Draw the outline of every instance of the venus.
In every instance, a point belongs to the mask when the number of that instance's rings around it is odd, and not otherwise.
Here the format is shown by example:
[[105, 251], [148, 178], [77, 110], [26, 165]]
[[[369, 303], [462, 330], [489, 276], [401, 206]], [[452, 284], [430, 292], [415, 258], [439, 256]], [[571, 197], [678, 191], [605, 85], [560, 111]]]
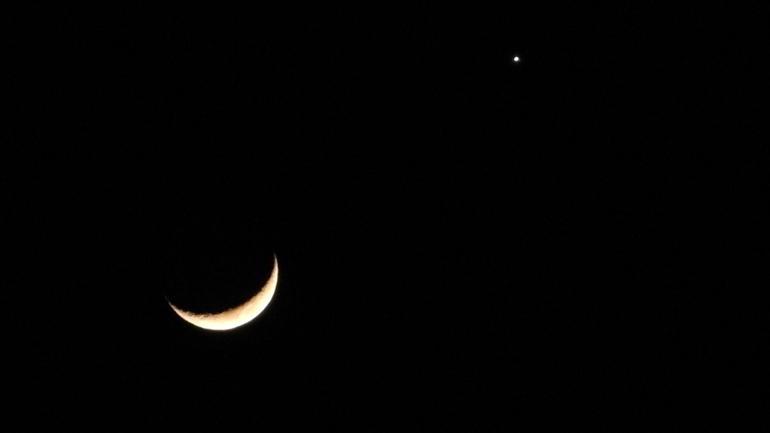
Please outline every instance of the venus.
[[174, 305], [169, 301], [169, 306], [183, 319], [191, 324], [204, 329], [219, 331], [229, 330], [243, 325], [251, 321], [264, 311], [270, 302], [276, 290], [278, 278], [278, 265], [277, 258], [274, 257], [273, 269], [269, 278], [258, 292], [248, 300], [242, 304], [233, 308], [221, 312], [208, 314], [191, 312], [180, 309]]

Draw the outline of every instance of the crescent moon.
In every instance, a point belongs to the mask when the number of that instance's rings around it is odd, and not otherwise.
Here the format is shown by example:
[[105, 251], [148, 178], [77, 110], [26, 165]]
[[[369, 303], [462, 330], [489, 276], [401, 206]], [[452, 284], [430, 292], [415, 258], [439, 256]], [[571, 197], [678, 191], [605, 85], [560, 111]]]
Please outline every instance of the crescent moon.
[[276, 290], [278, 278], [278, 264], [277, 259], [274, 255], [274, 264], [270, 277], [263, 286], [261, 290], [248, 300], [242, 304], [233, 308], [218, 313], [208, 314], [203, 314], [195, 313], [183, 310], [177, 307], [168, 301], [169, 305], [177, 315], [194, 326], [209, 330], [222, 331], [229, 330], [243, 325], [251, 321], [264, 311], [270, 302]]

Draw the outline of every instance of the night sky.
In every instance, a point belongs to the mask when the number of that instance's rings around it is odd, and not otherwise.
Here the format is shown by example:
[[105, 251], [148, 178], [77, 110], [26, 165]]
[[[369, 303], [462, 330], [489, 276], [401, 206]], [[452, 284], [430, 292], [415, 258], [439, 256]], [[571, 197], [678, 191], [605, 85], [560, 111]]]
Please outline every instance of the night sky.
[[[767, 145], [758, 132], [766, 125], [766, 95], [754, 83], [766, 79], [767, 6], [735, 12], [719, 7], [674, 10], [660, 1], [640, 6], [537, 6], [495, 7], [292, 5], [253, 7], [30, 7], [3, 16], [3, 103], [13, 115], [3, 117], [1, 166], [3, 246], [2, 299], [5, 311], [5, 409], [31, 425], [149, 428], [268, 431], [493, 431], [587, 425], [619, 432], [683, 410], [684, 403], [727, 385], [738, 395], [762, 383], [745, 371], [768, 360], [767, 304], [756, 301], [766, 287], [767, 245], [755, 230], [767, 217]], [[251, 323], [226, 333], [203, 331], [180, 320], [167, 305], [167, 298], [201, 311], [224, 309], [247, 298], [267, 278], [274, 253], [282, 269], [275, 297], [266, 311]]]

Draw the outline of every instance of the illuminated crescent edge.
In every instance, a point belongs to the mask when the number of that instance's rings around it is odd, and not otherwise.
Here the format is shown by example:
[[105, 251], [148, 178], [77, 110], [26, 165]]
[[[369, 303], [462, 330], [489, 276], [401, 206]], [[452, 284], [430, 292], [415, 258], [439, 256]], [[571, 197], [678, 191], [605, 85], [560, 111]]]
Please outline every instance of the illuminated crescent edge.
[[270, 276], [261, 289], [251, 298], [242, 304], [233, 308], [218, 313], [206, 314], [195, 313], [183, 310], [177, 307], [168, 301], [169, 305], [179, 317], [193, 325], [208, 330], [223, 331], [232, 329], [243, 325], [251, 321], [264, 311], [272, 299], [276, 290], [278, 278], [278, 264], [277, 259], [274, 255], [274, 265]]

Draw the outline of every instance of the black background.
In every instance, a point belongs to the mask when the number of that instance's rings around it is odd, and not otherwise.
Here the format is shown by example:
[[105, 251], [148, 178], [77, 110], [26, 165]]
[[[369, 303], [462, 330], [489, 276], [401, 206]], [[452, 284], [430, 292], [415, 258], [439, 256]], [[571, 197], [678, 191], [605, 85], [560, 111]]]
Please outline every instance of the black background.
[[[681, 413], [686, 403], [726, 385], [742, 396], [763, 382], [744, 372], [767, 359], [767, 308], [755, 299], [767, 285], [758, 272], [767, 250], [756, 229], [767, 217], [767, 145], [761, 140], [765, 46], [767, 7], [734, 11], [718, 7], [677, 10], [647, 2], [644, 6], [565, 7], [332, 6], [125, 8], [30, 7], [4, 14], [4, 103], [12, 114], [3, 126], [3, 242], [8, 253], [2, 293], [8, 312], [10, 409], [28, 421], [78, 425], [191, 428], [311, 428], [323, 431], [501, 431], [518, 425], [590, 422], [595, 426], [640, 425], [660, 415]], [[282, 270], [275, 299], [255, 322], [226, 334], [189, 327], [168, 308], [166, 296], [194, 309], [221, 309], [242, 299], [267, 276], [273, 252]]]

